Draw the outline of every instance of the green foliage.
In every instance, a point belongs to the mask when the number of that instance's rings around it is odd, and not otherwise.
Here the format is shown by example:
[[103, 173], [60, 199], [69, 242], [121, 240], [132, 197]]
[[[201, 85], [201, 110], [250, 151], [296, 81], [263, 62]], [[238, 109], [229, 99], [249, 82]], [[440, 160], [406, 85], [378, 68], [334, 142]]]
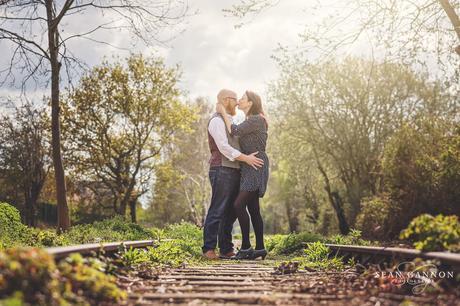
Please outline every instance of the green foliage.
[[392, 202], [392, 207], [398, 207], [397, 216], [392, 222], [392, 234], [396, 235], [407, 226], [413, 218], [425, 213], [451, 215], [460, 215], [460, 156], [460, 127], [435, 118], [432, 118], [403, 126], [389, 142], [386, 148], [382, 163], [385, 185]]
[[24, 301], [33, 305], [56, 305], [56, 303], [61, 297], [59, 287], [58, 274], [56, 274], [56, 266], [52, 257], [46, 252], [39, 249], [31, 248], [11, 248], [0, 252], [0, 298], [7, 297], [14, 295], [16, 291], [22, 292]]
[[19, 211], [14, 207], [6, 203], [0, 203], [0, 247], [5, 248], [25, 244], [34, 244], [32, 230], [22, 223]]
[[127, 294], [116, 286], [115, 277], [104, 274], [105, 264], [96, 259], [84, 259], [78, 254], [74, 254], [56, 266], [53, 257], [43, 250], [35, 248], [11, 248], [0, 252], [0, 305], [21, 305], [25, 303], [32, 305], [92, 305], [102, 302], [121, 302]]
[[165, 237], [170, 239], [174, 239], [175, 243], [185, 252], [195, 257], [200, 257], [202, 253], [201, 244], [202, 246], [203, 233], [201, 229], [195, 225], [191, 223], [187, 222], [180, 222], [182, 223], [169, 225], [164, 232]]
[[132, 247], [127, 250], [121, 253], [120, 258], [122, 262], [123, 266], [130, 267], [144, 263], [149, 261], [149, 258], [148, 253], [146, 250], [137, 248], [132, 248]]
[[303, 268], [307, 268], [321, 270], [344, 270], [344, 264], [341, 257], [336, 257], [329, 258], [330, 250], [324, 243], [318, 241], [316, 242], [308, 243], [304, 251], [303, 256], [295, 258], [293, 259], [299, 262], [299, 266]]
[[0, 305], [3, 306], [23, 306], [24, 304], [24, 300], [23, 295], [20, 291], [16, 291], [10, 296], [4, 299], [0, 299]]
[[389, 194], [380, 194], [382, 195], [362, 199], [361, 206], [361, 210], [357, 218], [355, 226], [364, 233], [365, 238], [380, 239], [388, 238], [389, 233], [391, 233], [391, 225], [394, 224], [394, 218], [399, 214], [399, 210], [390, 199]]
[[152, 239], [152, 233], [148, 230], [137, 224], [128, 221], [119, 215], [113, 218], [95, 222], [91, 224], [79, 225], [71, 227], [71, 229], [63, 234], [63, 239], [69, 243], [74, 244], [101, 242], [126, 241], [131, 240], [141, 240]]
[[124, 61], [106, 61], [94, 67], [80, 79], [78, 86], [62, 99], [62, 119], [63, 141], [76, 174], [84, 177], [99, 187], [91, 189], [104, 205], [111, 204], [116, 213], [123, 213], [128, 207], [135, 209], [129, 202], [137, 199], [148, 190], [144, 188], [151, 180], [151, 174], [154, 170], [156, 157], [163, 156], [163, 148], [169, 144], [176, 133], [190, 129], [189, 125], [194, 116], [191, 108], [180, 100], [181, 91], [178, 87], [180, 74], [178, 67], [168, 68], [162, 59], [133, 54]]
[[71, 286], [73, 292], [76, 294], [83, 292], [90, 301], [95, 304], [102, 301], [106, 301], [119, 302], [126, 298], [126, 293], [117, 287], [115, 281], [115, 277], [104, 273], [105, 268], [103, 263], [95, 259], [85, 259], [79, 254], [71, 254], [65, 261], [61, 262], [58, 266], [62, 276], [67, 279], [67, 284]]
[[168, 225], [165, 229], [164, 232], [164, 236], [165, 236], [172, 239], [195, 240], [202, 240], [202, 236], [203, 234], [201, 229], [197, 226], [191, 223], [182, 221], [181, 223]]
[[153, 195], [144, 218], [154, 225], [163, 227], [168, 224], [179, 223], [182, 219], [197, 224], [201, 224], [205, 208], [205, 203], [209, 203], [211, 192], [207, 174], [209, 166], [208, 161], [209, 147], [207, 141], [207, 127], [210, 116], [214, 110], [215, 106], [207, 100], [202, 98], [198, 98], [188, 102], [194, 115], [189, 125], [191, 131], [178, 131], [163, 152], [162, 164], [157, 164], [155, 168], [155, 182], [153, 188]]
[[166, 265], [174, 267], [180, 266], [192, 259], [192, 254], [188, 253], [183, 247], [181, 240], [162, 241], [157, 247], [152, 247], [148, 248], [148, 256], [151, 263], [155, 265]]
[[413, 219], [407, 229], [403, 230], [400, 235], [400, 239], [409, 239], [414, 240], [413, 246], [417, 249], [427, 251], [440, 251], [445, 250], [456, 251], [460, 251], [460, 224], [457, 216], [448, 216], [438, 215], [434, 217], [428, 214], [423, 214]]
[[277, 234], [275, 235], [269, 235], [265, 236], [265, 246], [267, 251], [270, 252], [275, 252], [273, 251], [277, 245], [281, 244], [281, 243], [284, 239], [286, 235], [282, 234]]
[[361, 238], [362, 232], [359, 230], [355, 229], [351, 229], [350, 233], [347, 235], [339, 235], [341, 234], [334, 235], [325, 239], [325, 242], [333, 244], [350, 245], [360, 245], [364, 246], [371, 245], [371, 241], [365, 240]]
[[3, 112], [0, 116], [0, 190], [1, 198], [14, 203], [22, 208], [24, 223], [28, 225], [35, 225], [37, 222], [36, 218], [39, 207], [37, 202], [46, 179], [51, 158], [51, 148], [50, 144], [51, 128], [50, 121], [47, 115], [47, 108], [27, 101], [19, 105], [15, 106], [13, 112]]
[[155, 228], [151, 228], [150, 231], [154, 240], [160, 241], [165, 238], [165, 230], [163, 229]]
[[303, 232], [301, 233], [293, 233], [286, 235], [275, 235], [267, 240], [267, 249], [274, 254], [279, 255], [287, 255], [297, 253], [304, 248], [306, 243], [309, 242], [322, 241], [323, 238], [320, 235], [308, 232]]
[[139, 249], [126, 250], [121, 256], [122, 262], [127, 266], [139, 264], [146, 262], [155, 265], [166, 265], [176, 267], [197, 260], [201, 259], [202, 252], [201, 248], [202, 238], [202, 230], [195, 225], [187, 222], [180, 222], [182, 223], [170, 225], [163, 230], [155, 229], [151, 230], [152, 235], [157, 238], [159, 245], [147, 249], [147, 251]]
[[54, 246], [62, 246], [70, 244], [65, 238], [63, 235], [58, 235], [55, 231], [49, 230], [44, 230], [34, 229], [34, 240], [36, 241], [36, 245], [39, 246], [49, 247]]
[[14, 207], [13, 206], [6, 203], [0, 203], [0, 220], [2, 225], [8, 225], [11, 227], [18, 223], [21, 223], [21, 219], [19, 211]]

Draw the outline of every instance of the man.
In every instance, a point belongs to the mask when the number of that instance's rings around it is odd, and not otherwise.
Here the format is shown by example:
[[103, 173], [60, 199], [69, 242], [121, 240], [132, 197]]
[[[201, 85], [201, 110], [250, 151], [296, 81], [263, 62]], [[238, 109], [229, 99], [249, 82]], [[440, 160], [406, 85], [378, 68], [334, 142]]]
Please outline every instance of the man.
[[[219, 114], [215, 113], [209, 122], [208, 127], [208, 141], [211, 154], [209, 176], [212, 189], [211, 203], [205, 221], [203, 234], [204, 244], [202, 248], [204, 257], [210, 259], [218, 259], [215, 249], [218, 241], [220, 256], [222, 258], [229, 258], [235, 255], [233, 250], [232, 235], [233, 224], [236, 220], [236, 216], [233, 209], [233, 204], [239, 191], [240, 178], [239, 161], [245, 162], [251, 166], [260, 168], [263, 164], [263, 160], [256, 157], [257, 152], [247, 155], [240, 152], [239, 147], [238, 139], [230, 135], [227, 130], [223, 119]], [[225, 107], [229, 117], [234, 116], [237, 103], [237, 96], [235, 92], [227, 89], [223, 89], [218, 93], [217, 100]]]

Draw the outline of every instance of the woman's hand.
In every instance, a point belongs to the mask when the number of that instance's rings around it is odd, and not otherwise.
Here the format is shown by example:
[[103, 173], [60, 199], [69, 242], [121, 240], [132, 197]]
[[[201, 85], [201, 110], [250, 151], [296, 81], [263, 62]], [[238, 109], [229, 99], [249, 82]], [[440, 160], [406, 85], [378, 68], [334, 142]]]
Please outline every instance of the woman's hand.
[[226, 115], [226, 111], [224, 106], [222, 106], [224, 105], [220, 103], [216, 103], [216, 112], [221, 114], [222, 115]]

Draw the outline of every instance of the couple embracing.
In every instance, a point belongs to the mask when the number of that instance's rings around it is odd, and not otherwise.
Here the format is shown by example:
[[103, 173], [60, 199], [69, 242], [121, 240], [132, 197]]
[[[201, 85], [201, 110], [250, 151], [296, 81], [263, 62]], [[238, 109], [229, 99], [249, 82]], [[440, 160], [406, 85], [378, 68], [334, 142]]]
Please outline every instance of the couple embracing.
[[[217, 97], [216, 112], [211, 118], [208, 125], [208, 140], [211, 153], [209, 175], [212, 191], [211, 203], [206, 218], [204, 226], [204, 235], [203, 256], [209, 259], [248, 259], [265, 258], [267, 254], [264, 246], [263, 229], [263, 221], [260, 211], [259, 198], [263, 197], [266, 190], [269, 173], [269, 162], [266, 153], [267, 131], [268, 125], [263, 110], [260, 96], [253, 92], [248, 91], [238, 100], [236, 93], [228, 89], [224, 89], [219, 92]], [[232, 233], [233, 225], [237, 218], [241, 228], [242, 242], [240, 250], [235, 254], [232, 239]], [[246, 114], [246, 120], [240, 124], [233, 124], [232, 118], [236, 113], [236, 106]], [[256, 239], [255, 249], [251, 245], [249, 235], [250, 229], [250, 221], [252, 223]], [[219, 249], [220, 257], [215, 252], [217, 245]]]

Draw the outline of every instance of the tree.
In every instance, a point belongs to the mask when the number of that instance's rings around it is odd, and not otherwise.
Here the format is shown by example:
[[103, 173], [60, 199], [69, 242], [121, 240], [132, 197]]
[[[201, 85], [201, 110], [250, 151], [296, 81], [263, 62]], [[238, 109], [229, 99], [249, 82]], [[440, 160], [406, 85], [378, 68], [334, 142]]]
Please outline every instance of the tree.
[[[45, 109], [38, 108], [34, 108], [27, 103], [17, 108], [12, 116], [3, 115], [0, 121], [0, 130], [2, 131], [0, 135], [0, 180], [3, 181], [3, 188], [7, 187], [10, 192], [3, 192], [12, 194], [13, 202], [19, 206], [18, 201], [25, 203], [23, 211], [25, 222], [30, 226], [36, 226], [36, 222], [37, 202], [46, 179], [51, 165], [49, 161], [51, 154], [49, 139], [49, 118], [46, 116]], [[16, 195], [17, 191], [21, 192]]]
[[419, 215], [426, 213], [433, 215], [441, 214], [448, 215], [460, 215], [460, 124], [434, 117], [427, 117], [402, 127], [389, 141], [382, 160], [386, 191], [389, 193], [391, 202], [400, 209], [401, 213], [400, 217], [393, 221], [394, 232], [388, 233], [397, 236], [402, 229], [406, 228], [412, 219]]
[[203, 223], [206, 209], [209, 203], [211, 194], [208, 173], [208, 167], [209, 149], [207, 141], [207, 125], [214, 107], [206, 99], [199, 98], [189, 104], [195, 113], [193, 120], [190, 124], [191, 130], [178, 133], [170, 143], [165, 151], [164, 161], [158, 166], [159, 170], [154, 184], [152, 200], [150, 204], [151, 213], [156, 215], [157, 223], [169, 223], [178, 222], [182, 219], [187, 219], [199, 226]]
[[[162, 150], [175, 134], [187, 128], [191, 114], [188, 108], [179, 101], [180, 92], [177, 87], [178, 77], [178, 68], [166, 68], [161, 59], [145, 58], [140, 55], [134, 55], [128, 58], [125, 66], [119, 62], [111, 64], [107, 62], [93, 68], [88, 74], [81, 78], [79, 86], [70, 92], [63, 105], [63, 124], [65, 131], [65, 145], [70, 155], [69, 164], [75, 165], [73, 173], [93, 185], [102, 184], [112, 195], [111, 207], [115, 213], [125, 216], [128, 207], [130, 207], [132, 220], [136, 221], [135, 206], [138, 200], [148, 189], [153, 173], [154, 159], [161, 157]], [[99, 191], [94, 189], [95, 194]]]
[[352, 58], [348, 58], [342, 61], [332, 61], [320, 64], [305, 64], [302, 60], [287, 56], [282, 62], [280, 79], [271, 86], [271, 100], [279, 102], [276, 110], [277, 129], [289, 131], [285, 136], [284, 145], [291, 152], [303, 156], [302, 160], [292, 163], [312, 170], [315, 163], [317, 175], [309, 174], [321, 179], [331, 206], [335, 211], [341, 232], [346, 233], [359, 212], [362, 198], [376, 195], [383, 190], [383, 181], [381, 165], [381, 156], [388, 140], [401, 126], [418, 118], [428, 117], [453, 118], [458, 112], [455, 96], [440, 82], [429, 82], [426, 75], [418, 75], [406, 66], [386, 62], [380, 63]]
[[[69, 81], [74, 70], [84, 68], [83, 62], [77, 58], [68, 46], [71, 41], [77, 39], [85, 39], [95, 42], [109, 44], [104, 40], [100, 40], [94, 36], [96, 32], [105, 31], [109, 33], [116, 30], [128, 30], [146, 44], [157, 42], [156, 37], [161, 29], [174, 23], [185, 15], [185, 11], [180, 9], [183, 5], [180, 0], [178, 9], [176, 1], [165, 1], [119, 0], [112, 1], [100, 0], [76, 0], [56, 1], [52, 0], [36, 1], [20, 1], [12, 0], [0, 2], [0, 40], [9, 42], [13, 49], [8, 69], [3, 70], [5, 77], [1, 84], [8, 82], [12, 84], [16, 83], [16, 73], [24, 73], [21, 83], [23, 91], [30, 79], [37, 82], [44, 81], [43, 76], [51, 76], [47, 83], [51, 82], [51, 122], [53, 162], [55, 176], [58, 211], [58, 229], [67, 230], [70, 225], [70, 221], [66, 195], [65, 175], [62, 160], [60, 126], [60, 94], [61, 66], [65, 67], [67, 77]], [[64, 20], [68, 19], [71, 26], [74, 22], [69, 17], [90, 12], [96, 12], [100, 14], [99, 18], [90, 18], [87, 30], [77, 33], [71, 30], [65, 31]]]
[[[439, 61], [451, 72], [458, 74], [458, 65], [460, 58], [460, 22], [459, 15], [460, 5], [459, 1], [439, 0], [424, 0], [420, 1], [400, 0], [359, 0], [347, 1], [337, 0], [335, 1], [321, 1], [311, 5], [305, 4], [305, 9], [310, 16], [326, 16], [319, 22], [308, 23], [302, 35], [303, 44], [302, 50], [309, 53], [310, 57], [325, 57], [336, 56], [337, 52], [348, 52], [350, 45], [366, 44], [369, 51], [382, 52], [388, 57], [397, 57], [413, 64], [420, 64], [424, 54], [436, 54]], [[279, 4], [280, 0], [241, 0], [239, 4], [232, 5], [226, 12], [241, 19], [257, 14]], [[452, 54], [458, 55], [453, 59]]]

